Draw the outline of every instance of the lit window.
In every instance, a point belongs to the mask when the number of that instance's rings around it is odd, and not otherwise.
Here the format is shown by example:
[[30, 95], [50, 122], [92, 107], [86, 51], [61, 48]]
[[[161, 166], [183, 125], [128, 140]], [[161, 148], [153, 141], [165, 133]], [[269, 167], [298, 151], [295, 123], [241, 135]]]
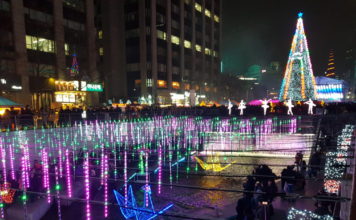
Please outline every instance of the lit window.
[[205, 10], [205, 14], [207, 17], [211, 17], [211, 13], [210, 10], [206, 9]]
[[212, 52], [212, 56], [217, 57], [217, 53], [214, 49]]
[[26, 36], [26, 48], [28, 49], [32, 49], [32, 37], [27, 35]]
[[180, 44], [180, 40], [179, 37], [172, 35], [171, 38], [172, 43], [178, 45]]
[[201, 52], [201, 46], [197, 44], [195, 46], [196, 51]]
[[104, 55], [104, 51], [103, 47], [100, 47], [99, 50], [99, 55], [102, 56]]
[[55, 52], [54, 41], [52, 40], [47, 39], [33, 36], [26, 35], [26, 48], [30, 50], [35, 50], [44, 52], [53, 53]]
[[151, 78], [147, 78], [146, 81], [146, 86], [148, 87], [152, 87], [152, 79]]
[[196, 3], [195, 4], [195, 9], [200, 12], [202, 12], [202, 6], [200, 4]]
[[191, 42], [187, 40], [184, 40], [184, 47], [187, 48], [191, 48]]
[[219, 17], [216, 15], [214, 15], [214, 18], [215, 22], [219, 23]]
[[164, 80], [158, 80], [157, 83], [158, 83], [158, 87], [161, 88], [167, 88], [167, 82]]
[[205, 54], [207, 55], [211, 55], [211, 50], [209, 48], [205, 48]]
[[70, 54], [69, 44], [65, 43], [64, 45], [65, 51], [65, 55], [69, 56]]
[[101, 39], [103, 38], [103, 32], [104, 31], [100, 30], [98, 32], [98, 38]]
[[172, 83], [172, 87], [175, 89], [179, 89], [180, 87], [180, 83], [178, 82], [173, 81]]
[[167, 39], [166, 32], [165, 32], [158, 30], [157, 31], [157, 36], [159, 39], [166, 40]]

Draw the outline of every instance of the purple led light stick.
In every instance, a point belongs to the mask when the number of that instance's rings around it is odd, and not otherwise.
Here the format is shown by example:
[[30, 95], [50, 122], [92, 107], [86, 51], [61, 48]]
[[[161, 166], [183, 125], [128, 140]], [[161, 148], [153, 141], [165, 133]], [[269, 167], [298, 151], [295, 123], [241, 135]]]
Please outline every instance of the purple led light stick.
[[86, 153], [86, 157], [84, 163], [84, 175], [85, 191], [86, 209], [86, 220], [90, 220], [91, 219], [91, 215], [90, 198], [90, 180], [89, 163], [89, 153]]
[[66, 171], [66, 177], [67, 191], [67, 195], [70, 199], [72, 196], [72, 191], [71, 174], [70, 161], [68, 149], [66, 149], [65, 153]]

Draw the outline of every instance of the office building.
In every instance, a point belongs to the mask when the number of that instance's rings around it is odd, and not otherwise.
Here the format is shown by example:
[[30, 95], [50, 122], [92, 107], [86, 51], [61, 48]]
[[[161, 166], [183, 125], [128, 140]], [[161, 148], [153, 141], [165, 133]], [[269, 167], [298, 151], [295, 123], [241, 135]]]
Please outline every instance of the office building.
[[106, 97], [114, 102], [127, 98], [138, 101], [143, 97], [146, 101], [152, 97], [152, 101], [162, 104], [176, 103], [183, 104], [195, 97], [208, 97], [212, 100], [218, 91], [217, 75], [220, 69], [221, 13], [221, 0], [215, 0], [96, 0], [96, 24], [98, 31], [98, 45], [100, 57], [98, 67], [101, 77], [105, 81]]
[[[98, 94], [88, 93], [86, 87], [87, 83], [90, 87], [97, 86], [90, 83], [100, 83], [99, 77], [96, 65], [98, 57], [96, 45], [96, 32], [94, 18], [94, 0], [0, 0], [0, 18], [1, 22], [0, 29], [0, 89], [3, 95], [22, 104], [32, 104], [34, 108], [47, 107], [59, 107], [63, 104], [94, 104], [98, 102]], [[71, 68], [74, 58], [77, 63], [77, 74], [71, 75]], [[74, 53], [76, 57], [72, 58]]]

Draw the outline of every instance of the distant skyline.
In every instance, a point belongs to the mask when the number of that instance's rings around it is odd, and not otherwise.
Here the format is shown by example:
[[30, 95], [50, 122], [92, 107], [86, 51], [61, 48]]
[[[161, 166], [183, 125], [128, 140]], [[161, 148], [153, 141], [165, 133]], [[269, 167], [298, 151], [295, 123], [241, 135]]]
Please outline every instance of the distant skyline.
[[294, 1], [272, 0], [267, 1], [257, 0], [244, 1], [228, 0], [223, 0], [222, 31], [222, 49], [221, 49], [224, 72], [230, 72], [242, 74], [247, 71], [248, 66], [255, 64], [266, 65], [273, 61], [279, 61], [283, 70], [287, 61], [292, 41], [296, 26], [298, 12], [302, 11], [304, 13], [303, 18], [307, 38], [314, 72], [315, 75], [323, 75], [327, 66], [329, 50], [333, 48], [335, 52], [336, 68], [336, 72], [343, 71], [345, 53], [347, 49], [355, 48], [356, 28], [356, 0], [342, 0], [338, 1], [324, 0], [308, 0]]

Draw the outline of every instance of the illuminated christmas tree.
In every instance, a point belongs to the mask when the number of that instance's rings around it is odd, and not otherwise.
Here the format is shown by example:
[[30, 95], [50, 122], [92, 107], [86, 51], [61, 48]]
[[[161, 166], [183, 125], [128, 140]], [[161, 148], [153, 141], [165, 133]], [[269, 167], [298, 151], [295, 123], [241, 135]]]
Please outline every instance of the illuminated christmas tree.
[[315, 100], [316, 98], [316, 94], [315, 79], [313, 73], [308, 47], [306, 36], [304, 30], [302, 15], [304, 14], [300, 12], [298, 16], [297, 26], [295, 34], [293, 38], [291, 50], [289, 56], [288, 62], [286, 68], [284, 78], [282, 82], [279, 98], [281, 100], [291, 99], [294, 101], [306, 100], [310, 99]]
[[334, 51], [332, 50], [330, 50], [329, 55], [328, 66], [326, 71], [325, 74], [326, 77], [330, 77], [335, 78], [336, 75], [335, 70], [335, 64]]
[[74, 77], [75, 76], [79, 74], [79, 63], [78, 65], [76, 54], [73, 54], [72, 57], [73, 57], [72, 60], [72, 65], [70, 69], [70, 76]]

